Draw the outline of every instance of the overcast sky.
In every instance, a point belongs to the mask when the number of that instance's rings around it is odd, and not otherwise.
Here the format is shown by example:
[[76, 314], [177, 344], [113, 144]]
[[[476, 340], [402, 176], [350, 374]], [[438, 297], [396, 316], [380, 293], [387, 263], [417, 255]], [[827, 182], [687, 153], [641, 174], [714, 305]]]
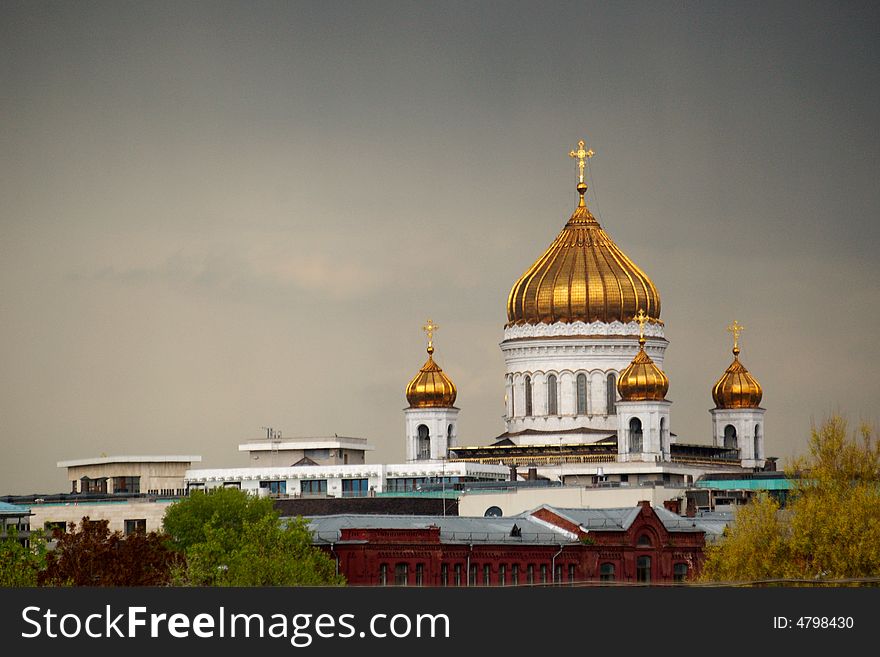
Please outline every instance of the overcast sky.
[[459, 387], [460, 444], [486, 444], [503, 431], [504, 364], [499, 348], [509, 287], [554, 239], [576, 204], [575, 171], [567, 153], [582, 137], [595, 152], [588, 203], [616, 243], [656, 282], [670, 344], [666, 357], [673, 430], [683, 442], [710, 443], [711, 387], [732, 359], [726, 326], [735, 318], [745, 325], [742, 360], [764, 387], [767, 453], [785, 459], [804, 451], [811, 423], [838, 409], [853, 421], [877, 421], [880, 309], [878, 138], [880, 15], [876, 3], [606, 3], [2, 2], [0, 13], [0, 494], [69, 490], [58, 460], [120, 454], [200, 454], [208, 467], [246, 465], [236, 445], [272, 426], [287, 436], [353, 434], [376, 444], [372, 462], [404, 460], [404, 388], [425, 359], [422, 325], [429, 316], [438, 323], [436, 359]]

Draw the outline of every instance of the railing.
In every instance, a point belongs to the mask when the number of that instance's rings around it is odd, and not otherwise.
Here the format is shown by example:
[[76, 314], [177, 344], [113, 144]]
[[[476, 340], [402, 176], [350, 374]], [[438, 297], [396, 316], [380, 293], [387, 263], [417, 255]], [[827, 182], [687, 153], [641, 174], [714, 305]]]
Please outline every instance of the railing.
[[558, 456], [550, 455], [516, 456], [472, 457], [450, 459], [451, 462], [466, 462], [486, 464], [498, 464], [523, 466], [532, 465], [558, 465], [566, 463], [610, 463], [616, 461], [616, 454], [587, 454], [585, 455], [574, 455]]

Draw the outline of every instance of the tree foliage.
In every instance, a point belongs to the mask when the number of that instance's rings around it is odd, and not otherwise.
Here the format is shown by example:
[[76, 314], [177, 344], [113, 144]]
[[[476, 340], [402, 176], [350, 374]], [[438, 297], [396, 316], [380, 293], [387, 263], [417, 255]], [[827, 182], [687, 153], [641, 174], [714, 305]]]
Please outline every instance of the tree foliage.
[[168, 508], [165, 518], [165, 528], [172, 537], [175, 547], [186, 552], [186, 569], [178, 572], [174, 583], [183, 585], [264, 586], [335, 585], [344, 583], [344, 579], [336, 573], [336, 563], [322, 551], [312, 545], [312, 536], [305, 521], [298, 517], [283, 526], [270, 498], [258, 499], [237, 489], [221, 489], [208, 493], [196, 492], [189, 498]]
[[855, 435], [850, 435], [846, 420], [837, 414], [812, 429], [808, 456], [797, 460], [792, 467], [795, 486], [786, 509], [780, 511], [777, 504], [764, 495], [739, 511], [719, 545], [709, 547], [701, 578], [714, 581], [750, 581], [776, 578], [810, 580], [880, 577], [880, 445], [871, 428], [863, 425]]
[[46, 566], [46, 545], [41, 532], [33, 532], [30, 537], [28, 548], [21, 542], [15, 529], [9, 528], [7, 536], [0, 539], [0, 587], [32, 587], [37, 586], [38, 573]]
[[181, 560], [179, 555], [166, 548], [167, 536], [153, 532], [135, 532], [126, 537], [119, 532], [110, 533], [108, 520], [91, 520], [85, 516], [78, 527], [71, 522], [68, 532], [56, 534], [58, 540], [54, 550], [47, 552], [45, 569], [37, 577], [39, 585], [54, 586], [150, 586], [166, 585], [171, 581], [172, 567]]

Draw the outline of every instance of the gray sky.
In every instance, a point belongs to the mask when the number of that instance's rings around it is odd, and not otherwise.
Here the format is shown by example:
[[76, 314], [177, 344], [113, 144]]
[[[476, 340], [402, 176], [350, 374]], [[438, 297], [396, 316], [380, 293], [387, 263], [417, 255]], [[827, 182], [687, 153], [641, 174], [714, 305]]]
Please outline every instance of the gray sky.
[[196, 453], [208, 467], [245, 465], [235, 446], [270, 425], [288, 435], [363, 435], [377, 446], [372, 461], [403, 460], [404, 387], [424, 360], [424, 319], [438, 322], [436, 359], [459, 387], [460, 442], [484, 445], [502, 431], [504, 365], [499, 349], [509, 288], [555, 237], [576, 204], [574, 168], [566, 153], [583, 137], [595, 151], [588, 203], [620, 247], [651, 276], [660, 291], [667, 331], [672, 428], [682, 442], [710, 442], [710, 388], [731, 360], [727, 325], [734, 317], [745, 325], [742, 360], [765, 388], [767, 452], [785, 459], [804, 450], [811, 421], [836, 410], [877, 423], [877, 328], [880, 317], [878, 150], [880, 11], [869, 3], [412, 3], [77, 3], [1, 2], [0, 18], [0, 493], [53, 492], [69, 488], [56, 460], [127, 453]]

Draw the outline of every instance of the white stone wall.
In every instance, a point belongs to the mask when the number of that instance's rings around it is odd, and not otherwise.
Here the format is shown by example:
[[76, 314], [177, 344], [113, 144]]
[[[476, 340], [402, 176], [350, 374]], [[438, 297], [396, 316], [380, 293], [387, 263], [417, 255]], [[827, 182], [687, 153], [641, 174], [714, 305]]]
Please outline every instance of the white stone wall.
[[[624, 462], [637, 460], [646, 461], [668, 461], [670, 457], [670, 447], [671, 435], [669, 431], [671, 402], [665, 400], [661, 401], [618, 401], [618, 426], [617, 430], [619, 460]], [[630, 453], [630, 421], [634, 418], [638, 418], [642, 425], [642, 449], [640, 453]]]
[[161, 500], [153, 502], [149, 501], [101, 502], [79, 503], [72, 502], [63, 504], [48, 503], [31, 505], [30, 510], [34, 514], [30, 519], [31, 530], [43, 529], [46, 523], [78, 523], [86, 516], [93, 520], [108, 520], [110, 531], [124, 531], [125, 520], [146, 520], [146, 531], [157, 531], [161, 529], [163, 516], [168, 506], [175, 502], [172, 500]]
[[[526, 430], [555, 431], [586, 428], [614, 431], [617, 427], [616, 415], [608, 410], [608, 373], [615, 373], [615, 377], [629, 365], [638, 350], [638, 325], [634, 323], [624, 325], [619, 323], [605, 324], [597, 322], [589, 325], [581, 323], [507, 327], [501, 347], [507, 370], [505, 381], [507, 402], [505, 420], [509, 433]], [[661, 326], [648, 324], [646, 328], [647, 341], [645, 350], [662, 370], [667, 343]], [[580, 373], [587, 377], [587, 413], [577, 413], [577, 377]], [[549, 416], [547, 384], [551, 374], [557, 377], [557, 413]], [[526, 376], [532, 379], [532, 414], [526, 412]], [[586, 332], [578, 336], [578, 329]], [[613, 392], [617, 400], [616, 387]]]
[[[727, 425], [732, 425], [736, 430], [737, 446], [740, 450], [742, 468], [760, 468], [764, 466], [766, 455], [764, 449], [764, 417], [765, 409], [759, 408], [735, 409], [716, 409], [710, 409], [713, 426], [713, 445], [720, 447], [724, 447], [724, 430]], [[755, 443], [756, 429], [758, 440], [758, 452], [755, 454]]]
[[[408, 461], [420, 460], [419, 449], [418, 426], [423, 425], [428, 427], [430, 439], [430, 460], [447, 458], [448, 452], [448, 447], [457, 445], [457, 421], [459, 409], [455, 408], [404, 408], [406, 439], [406, 457]], [[448, 428], [452, 427], [451, 442], [448, 438]]]

